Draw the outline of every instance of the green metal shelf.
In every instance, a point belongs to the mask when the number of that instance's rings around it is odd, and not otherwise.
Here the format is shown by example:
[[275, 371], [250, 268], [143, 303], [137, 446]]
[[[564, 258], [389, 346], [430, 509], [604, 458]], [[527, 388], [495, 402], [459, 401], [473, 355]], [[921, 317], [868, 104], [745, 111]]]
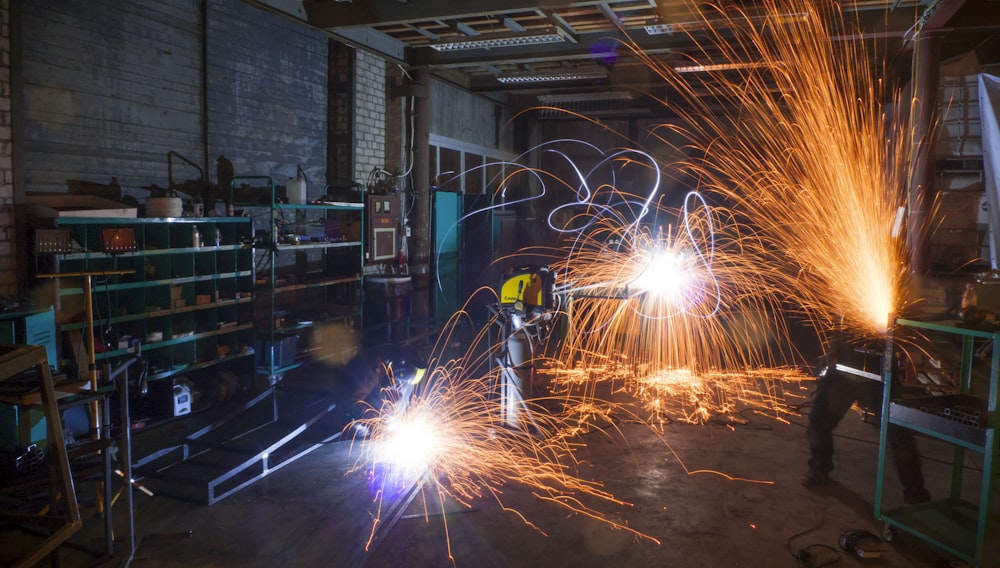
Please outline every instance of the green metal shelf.
[[[221, 308], [254, 302], [252, 297], [241, 298], [226, 300], [222, 300], [205, 304], [187, 306], [175, 308], [168, 308], [146, 312], [119, 316], [114, 316], [110, 318], [102, 318], [101, 322], [114, 323], [119, 323], [164, 317], [199, 311], [207, 309]], [[75, 330], [81, 330], [86, 328], [86, 324], [82, 322], [64, 324], [60, 326], [60, 330], [64, 331]]]
[[153, 217], [59, 217], [58, 222], [59, 226], [74, 225], [117, 225], [121, 226], [132, 225], [195, 224], [235, 224], [244, 223], [245, 219], [238, 217], [171, 217], [167, 218]]
[[221, 357], [212, 360], [186, 365], [180, 368], [167, 370], [157, 373], [153, 373], [148, 376], [149, 380], [158, 380], [168, 378], [186, 372], [204, 369], [254, 355], [254, 351], [249, 351]]
[[275, 203], [273, 207], [277, 210], [332, 210], [364, 210], [364, 204], [359, 202], [315, 202], [304, 204], [293, 204]]
[[[167, 378], [182, 369], [187, 372], [239, 360], [242, 367], [253, 351], [256, 326], [253, 317], [254, 262], [252, 218], [237, 217], [124, 218], [112, 217], [60, 217], [34, 220], [37, 230], [57, 229], [69, 234], [59, 241], [60, 250], [48, 250], [47, 245], [33, 249], [34, 274], [88, 274], [117, 269], [128, 274], [97, 279], [91, 289], [94, 312], [107, 315], [95, 318], [101, 325], [114, 325], [109, 338], [134, 337], [141, 342], [141, 356], [146, 362], [153, 378]], [[84, 286], [80, 278], [54, 278], [54, 285], [44, 289], [57, 312], [70, 321], [59, 324], [60, 363], [67, 372], [85, 373], [86, 360], [80, 353], [88, 329], [83, 320], [86, 306]], [[104, 239], [108, 229], [134, 229], [134, 251], [106, 253]], [[134, 347], [93, 354], [96, 360], [111, 361], [134, 354]], [[195, 232], [208, 236], [213, 245], [192, 246], [202, 241]], [[145, 339], [161, 333], [165, 340], [146, 343]]]
[[181, 253], [205, 253], [214, 252], [237, 251], [244, 249], [247, 245], [239, 244], [232, 244], [228, 245], [212, 245], [196, 247], [161, 248], [147, 249], [133, 252], [113, 253], [94, 252], [92, 251], [72, 253], [58, 253], [63, 260], [101, 260], [119, 258], [140, 258], [149, 256], [170, 255]]
[[[330, 201], [295, 204], [279, 203], [274, 179], [269, 176], [237, 176], [230, 182], [230, 201], [236, 206], [254, 212], [255, 234], [270, 234], [270, 242], [256, 249], [255, 265], [267, 267], [254, 277], [260, 328], [258, 335], [257, 349], [264, 349], [286, 339], [289, 332], [297, 337], [295, 364], [285, 360], [274, 361], [268, 356], [259, 357], [257, 372], [270, 378], [276, 378], [301, 364], [305, 357], [312, 358], [312, 349], [296, 333], [311, 326], [288, 326], [280, 324], [278, 314], [293, 313], [320, 313], [361, 297], [361, 291], [351, 289], [363, 282], [364, 248], [364, 221], [365, 201]], [[282, 227], [293, 235], [313, 238], [319, 233], [319, 240], [295, 244], [281, 242], [279, 235]], [[358, 230], [359, 239], [354, 239], [354, 232], [327, 232], [332, 223], [345, 223]], [[359, 302], [346, 320], [361, 323], [361, 306]], [[345, 314], [339, 313], [332, 317], [322, 317], [322, 321], [345, 320]], [[341, 238], [352, 240], [324, 240]]]
[[340, 241], [338, 242], [324, 242], [314, 243], [292, 244], [277, 244], [275, 248], [279, 251], [298, 251], [314, 249], [345, 248], [362, 246], [362, 242], [358, 241]]
[[[357, 282], [361, 281], [361, 274], [355, 274], [353, 275], [343, 276], [312, 281], [279, 286], [275, 286], [272, 291], [276, 294], [284, 293], [314, 288], [319, 288], [333, 285]], [[258, 288], [267, 288], [267, 286], [258, 286]]]
[[[999, 543], [994, 535], [984, 535], [983, 540], [978, 540], [978, 534], [968, 529], [976, 526], [979, 521], [979, 507], [967, 501], [958, 499], [946, 499], [917, 505], [909, 506], [883, 512], [882, 520], [903, 529], [917, 537], [969, 562], [974, 562], [978, 555], [983, 560], [997, 557]], [[996, 514], [990, 520], [990, 525], [995, 525], [1000, 519]]]
[[[960, 339], [961, 360], [959, 373], [958, 398], [934, 397], [927, 399], [893, 400], [891, 364], [883, 363], [883, 397], [875, 505], [875, 517], [890, 527], [898, 528], [930, 543], [979, 568], [1000, 559], [1000, 517], [996, 514], [994, 496], [1000, 424], [997, 399], [1000, 386], [1000, 331], [975, 330], [939, 322], [923, 322], [900, 318], [886, 343], [885, 361], [892, 361], [895, 336], [907, 328], [917, 329], [922, 338], [940, 337]], [[890, 425], [909, 429], [953, 445], [953, 456], [950, 494], [945, 499], [883, 511], [883, 488], [888, 442], [887, 430]], [[957, 423], [936, 414], [929, 399], [946, 405], [956, 401], [964, 405], [972, 401], [982, 403], [985, 419], [978, 424]], [[977, 503], [962, 498], [965, 450], [972, 450], [983, 454], [983, 464]], [[990, 344], [988, 387], [985, 395], [971, 396], [974, 360], [977, 342]], [[939, 354], [930, 354], [939, 359]]]
[[269, 377], [283, 374], [300, 367], [304, 364], [301, 360], [288, 365], [277, 367], [260, 366], [256, 368], [256, 374], [260, 376], [269, 376]]
[[[93, 292], [116, 291], [132, 290], [158, 286], [180, 285], [190, 283], [223, 280], [253, 275], [251, 270], [240, 271], [172, 278], [166, 279], [130, 282], [126, 283], [97, 285], [93, 286]], [[60, 288], [60, 295], [66, 296], [83, 294], [83, 288]]]
[[[239, 332], [239, 331], [250, 330], [254, 328], [253, 324], [248, 323], [229, 328], [200, 332], [196, 332], [155, 342], [142, 343], [142, 350], [146, 352], [190, 342], [205, 338]], [[96, 359], [103, 359], [120, 357], [133, 352], [133, 349], [118, 349], [96, 354]]]

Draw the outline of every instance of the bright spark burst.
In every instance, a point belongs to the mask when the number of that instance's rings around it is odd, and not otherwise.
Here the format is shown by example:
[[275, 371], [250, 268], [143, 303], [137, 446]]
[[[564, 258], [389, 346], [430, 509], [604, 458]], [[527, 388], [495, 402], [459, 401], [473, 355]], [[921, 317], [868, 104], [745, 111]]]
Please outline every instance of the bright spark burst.
[[651, 253], [647, 252], [648, 257], [643, 263], [639, 274], [631, 283], [631, 287], [638, 291], [650, 294], [657, 299], [679, 308], [684, 308], [686, 292], [690, 287], [693, 279], [690, 270], [689, 263], [690, 255], [686, 255], [682, 252], [667, 250], [655, 250]]
[[[652, 542], [658, 541], [597, 510], [598, 505], [620, 507], [628, 505], [603, 489], [601, 483], [578, 477], [575, 472], [580, 464], [575, 456], [577, 445], [560, 419], [544, 410], [537, 401], [526, 400], [522, 411], [530, 417], [520, 429], [512, 428], [502, 418], [502, 402], [497, 395], [501, 378], [499, 369], [490, 369], [484, 362], [496, 357], [496, 347], [484, 344], [489, 334], [479, 332], [467, 354], [445, 361], [435, 359], [410, 400], [399, 400], [389, 394], [381, 408], [374, 409], [355, 424], [368, 433], [368, 439], [351, 442], [355, 465], [351, 472], [366, 471], [372, 481], [376, 507], [370, 540], [374, 539], [385, 508], [407, 491], [416, 488], [427, 499], [443, 507], [448, 499], [470, 508], [477, 499], [490, 497], [508, 511], [501, 498], [507, 485], [517, 485], [530, 489], [535, 498], [593, 518]], [[516, 511], [511, 511], [526, 523], [544, 534], [543, 530]], [[444, 336], [438, 345], [450, 344], [451, 336]], [[447, 535], [447, 523], [442, 521]]]
[[754, 63], [740, 68], [708, 69], [702, 74], [679, 75], [664, 61], [637, 51], [637, 55], [679, 91], [682, 102], [663, 101], [682, 115], [682, 121], [661, 125], [661, 140], [693, 151], [686, 170], [700, 180], [702, 191], [720, 196], [747, 225], [759, 228], [762, 257], [771, 257], [775, 266], [787, 265], [791, 269], [766, 273], [824, 331], [841, 325], [860, 334], [884, 334], [891, 315], [904, 309], [908, 300], [902, 292], [908, 264], [904, 248], [893, 227], [902, 205], [911, 149], [905, 126], [891, 111], [905, 109], [900, 96], [869, 69], [871, 58], [863, 39], [834, 40], [834, 26], [846, 27], [842, 14], [811, 1], [787, 2], [764, 0], [755, 14], [713, 7], [699, 16], [706, 21], [722, 19], [726, 23], [698, 31], [702, 57]]
[[[780, 376], [750, 378], [755, 368], [773, 366], [794, 356], [779, 339], [786, 336], [774, 292], [759, 275], [757, 257], [745, 249], [746, 239], [733, 240], [725, 211], [714, 211], [697, 193], [689, 193], [681, 210], [653, 209], [658, 220], [674, 214], [676, 224], [670, 224], [666, 232], [636, 225], [623, 218], [606, 218], [580, 231], [564, 261], [554, 264], [570, 302], [566, 309], [569, 331], [557, 359], [563, 362], [555, 376], [561, 392], [571, 397], [597, 397], [595, 380], [582, 384], [565, 373], [566, 369], [599, 369], [598, 375], [614, 382], [616, 392], [627, 392], [655, 408], [654, 421], [666, 416], [686, 422], [704, 423], [717, 414], [730, 412], [737, 402], [758, 408], [779, 406]], [[757, 390], [746, 388], [749, 382], [762, 382]], [[671, 388], [655, 388], [664, 385], [669, 378]]]

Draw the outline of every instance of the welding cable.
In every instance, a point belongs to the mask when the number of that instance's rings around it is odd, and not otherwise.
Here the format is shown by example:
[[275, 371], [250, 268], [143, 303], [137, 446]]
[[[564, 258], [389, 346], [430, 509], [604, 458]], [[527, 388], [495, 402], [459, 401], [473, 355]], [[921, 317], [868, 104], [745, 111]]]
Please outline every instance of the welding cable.
[[[810, 544], [802, 548], [793, 551], [791, 546], [793, 541], [820, 528], [825, 522], [827, 508], [824, 508], [819, 521], [813, 526], [790, 536], [786, 541], [786, 549], [791, 556], [795, 559], [798, 567], [803, 568], [821, 568], [835, 564], [839, 562], [841, 558], [839, 551], [834, 547], [819, 543]], [[817, 552], [824, 551], [835, 555], [829, 559], [818, 564], [815, 563], [817, 559]]]

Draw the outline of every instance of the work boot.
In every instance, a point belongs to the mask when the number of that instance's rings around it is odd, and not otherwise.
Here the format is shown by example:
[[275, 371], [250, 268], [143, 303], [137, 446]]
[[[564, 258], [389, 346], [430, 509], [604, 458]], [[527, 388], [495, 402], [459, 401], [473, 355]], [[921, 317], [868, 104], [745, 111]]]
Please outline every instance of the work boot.
[[803, 477], [801, 482], [804, 487], [809, 488], [819, 487], [831, 483], [831, 480], [827, 472], [810, 468]]

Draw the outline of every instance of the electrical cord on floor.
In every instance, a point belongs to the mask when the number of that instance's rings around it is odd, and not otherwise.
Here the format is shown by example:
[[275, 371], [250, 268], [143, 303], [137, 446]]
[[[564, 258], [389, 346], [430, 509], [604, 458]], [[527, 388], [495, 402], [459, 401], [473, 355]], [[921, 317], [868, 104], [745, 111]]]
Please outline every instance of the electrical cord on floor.
[[[798, 538], [814, 531], [821, 527], [825, 521], [826, 509], [824, 509], [823, 514], [817, 524], [809, 528], [791, 536], [786, 541], [786, 549], [795, 560], [799, 568], [821, 568], [833, 565], [839, 562], [842, 557], [836, 548], [828, 545], [817, 543], [810, 544], [796, 550], [792, 550], [792, 542]], [[832, 553], [830, 558], [823, 560], [824, 553]]]

